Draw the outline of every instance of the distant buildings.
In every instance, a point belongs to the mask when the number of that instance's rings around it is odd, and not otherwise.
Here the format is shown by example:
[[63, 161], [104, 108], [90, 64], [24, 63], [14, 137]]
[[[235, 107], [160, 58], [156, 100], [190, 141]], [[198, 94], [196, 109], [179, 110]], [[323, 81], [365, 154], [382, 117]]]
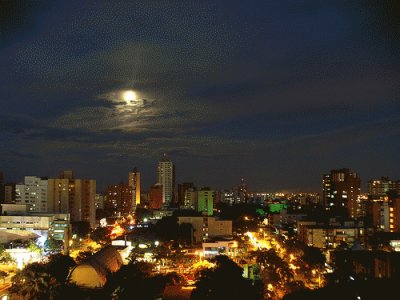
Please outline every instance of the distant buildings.
[[349, 217], [354, 218], [362, 215], [361, 206], [359, 197], [360, 193], [360, 177], [355, 173], [346, 168], [343, 169], [333, 170], [328, 174], [323, 175], [323, 201], [327, 210], [338, 209], [346, 209]]
[[163, 193], [162, 198], [163, 206], [168, 207], [172, 205], [174, 200], [175, 186], [175, 166], [164, 153], [163, 157], [158, 163], [157, 175], [158, 179], [158, 184], [162, 185]]

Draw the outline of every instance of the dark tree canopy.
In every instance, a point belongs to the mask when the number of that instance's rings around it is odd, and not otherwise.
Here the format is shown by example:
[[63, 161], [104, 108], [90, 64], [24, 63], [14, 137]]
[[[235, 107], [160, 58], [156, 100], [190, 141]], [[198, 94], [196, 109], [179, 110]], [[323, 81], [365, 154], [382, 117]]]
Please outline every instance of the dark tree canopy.
[[262, 299], [262, 289], [259, 288], [252, 285], [252, 281], [246, 280], [242, 275], [243, 271], [241, 267], [240, 267], [226, 256], [218, 256], [214, 259], [216, 264], [215, 268], [202, 270], [199, 279], [196, 284], [196, 288], [192, 291], [191, 300], [198, 300], [207, 299], [211, 300], [224, 299], [238, 299], [255, 300]]

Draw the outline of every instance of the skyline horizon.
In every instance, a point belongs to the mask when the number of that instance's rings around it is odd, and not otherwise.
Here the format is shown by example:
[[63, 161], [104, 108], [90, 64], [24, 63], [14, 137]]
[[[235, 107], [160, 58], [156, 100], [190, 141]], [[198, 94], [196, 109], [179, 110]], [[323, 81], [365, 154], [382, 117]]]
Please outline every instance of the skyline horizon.
[[[332, 170], [348, 169], [352, 172], [355, 172], [360, 177], [361, 183], [361, 193], [366, 193], [368, 181], [375, 180], [379, 180], [384, 177], [386, 177], [393, 181], [399, 181], [400, 177], [390, 176], [382, 174], [378, 176], [374, 176], [363, 180], [363, 176], [357, 170], [343, 166], [339, 168], [332, 168], [323, 173], [321, 173], [319, 177], [320, 181], [320, 187], [290, 187], [287, 185], [286, 187], [270, 188], [264, 188], [260, 187], [253, 189], [251, 187], [251, 183], [246, 177], [240, 176], [237, 179], [237, 185], [233, 184], [229, 187], [225, 186], [218, 186], [211, 184], [204, 183], [198, 184], [193, 180], [181, 179], [176, 181], [176, 187], [180, 184], [187, 182], [193, 182], [196, 188], [210, 187], [215, 190], [228, 190], [233, 189], [240, 185], [240, 182], [243, 177], [249, 187], [250, 193], [315, 193], [321, 193], [322, 189], [322, 178], [324, 174], [328, 174]], [[127, 184], [128, 182], [128, 175], [135, 167], [141, 175], [141, 184], [142, 190], [148, 192], [151, 186], [157, 183], [157, 179], [153, 183], [145, 176], [143, 181], [143, 174], [147, 173], [141, 171], [143, 170], [135, 165], [126, 171], [126, 178], [118, 180], [104, 180], [100, 181], [94, 176], [79, 176], [80, 172], [70, 168], [64, 168], [53, 172], [54, 176], [47, 174], [29, 174], [19, 175], [20, 180], [4, 180], [7, 179], [7, 172], [4, 170], [0, 170], [3, 173], [3, 183], [10, 183], [23, 184], [24, 177], [29, 176], [34, 176], [44, 178], [58, 178], [58, 174], [63, 171], [73, 171], [74, 178], [79, 179], [92, 179], [96, 180], [96, 188], [98, 192], [103, 193], [106, 191], [108, 185], [114, 185], [122, 183]], [[154, 168], [153, 177], [157, 178], [157, 163], [155, 163]], [[169, 160], [174, 164], [176, 170], [176, 165], [173, 160]], [[101, 185], [101, 189], [97, 188]], [[185, 176], [180, 175], [181, 178]], [[315, 181], [314, 176], [313, 179]]]

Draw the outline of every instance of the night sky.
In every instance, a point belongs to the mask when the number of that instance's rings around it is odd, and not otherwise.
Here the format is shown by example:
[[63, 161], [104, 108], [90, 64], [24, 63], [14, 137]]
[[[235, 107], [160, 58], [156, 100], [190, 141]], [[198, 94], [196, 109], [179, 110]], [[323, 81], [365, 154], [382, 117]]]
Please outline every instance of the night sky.
[[[229, 188], [238, 185], [242, 177], [247, 179], [250, 191], [320, 191], [321, 175], [331, 169], [347, 167], [358, 172], [363, 182], [383, 175], [400, 179], [400, 52], [399, 5], [391, 1], [344, 0], [180, 1], [144, 1], [70, 1], [0, 2], [0, 170], [4, 172], [5, 181], [22, 181], [25, 175], [56, 177], [61, 170], [73, 169], [77, 178], [97, 178], [99, 192], [108, 184], [127, 180], [127, 174], [135, 165], [142, 172], [143, 190], [155, 183], [157, 162], [164, 152], [176, 164], [177, 182], [192, 181], [198, 186]], [[129, 97], [123, 91], [134, 91]]]

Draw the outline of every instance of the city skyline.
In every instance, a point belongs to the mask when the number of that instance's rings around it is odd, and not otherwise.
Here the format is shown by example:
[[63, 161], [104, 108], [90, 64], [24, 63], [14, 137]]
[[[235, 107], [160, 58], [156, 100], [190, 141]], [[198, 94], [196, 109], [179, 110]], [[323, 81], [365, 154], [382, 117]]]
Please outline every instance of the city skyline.
[[156, 182], [157, 160], [166, 152], [176, 166], [176, 183], [188, 181], [217, 188], [228, 188], [239, 184], [241, 178], [246, 178], [250, 191], [321, 191], [321, 175], [332, 169], [349, 168], [360, 175], [364, 192], [368, 180], [382, 177], [398, 179], [400, 119], [399, 92], [400, 66], [396, 7], [385, 0], [375, 4], [363, 2], [303, 0], [295, 3], [264, 1], [248, 3], [232, 1], [219, 3], [189, 1], [118, 3], [100, 2], [95, 6], [77, 1], [33, 2], [2, 2], [0, 13], [0, 83], [0, 152], [5, 181], [21, 182], [26, 175], [55, 177], [62, 170], [72, 170], [82, 178], [95, 178], [101, 187], [127, 179], [127, 174], [135, 165], [141, 173], [141, 182], [145, 189]]

